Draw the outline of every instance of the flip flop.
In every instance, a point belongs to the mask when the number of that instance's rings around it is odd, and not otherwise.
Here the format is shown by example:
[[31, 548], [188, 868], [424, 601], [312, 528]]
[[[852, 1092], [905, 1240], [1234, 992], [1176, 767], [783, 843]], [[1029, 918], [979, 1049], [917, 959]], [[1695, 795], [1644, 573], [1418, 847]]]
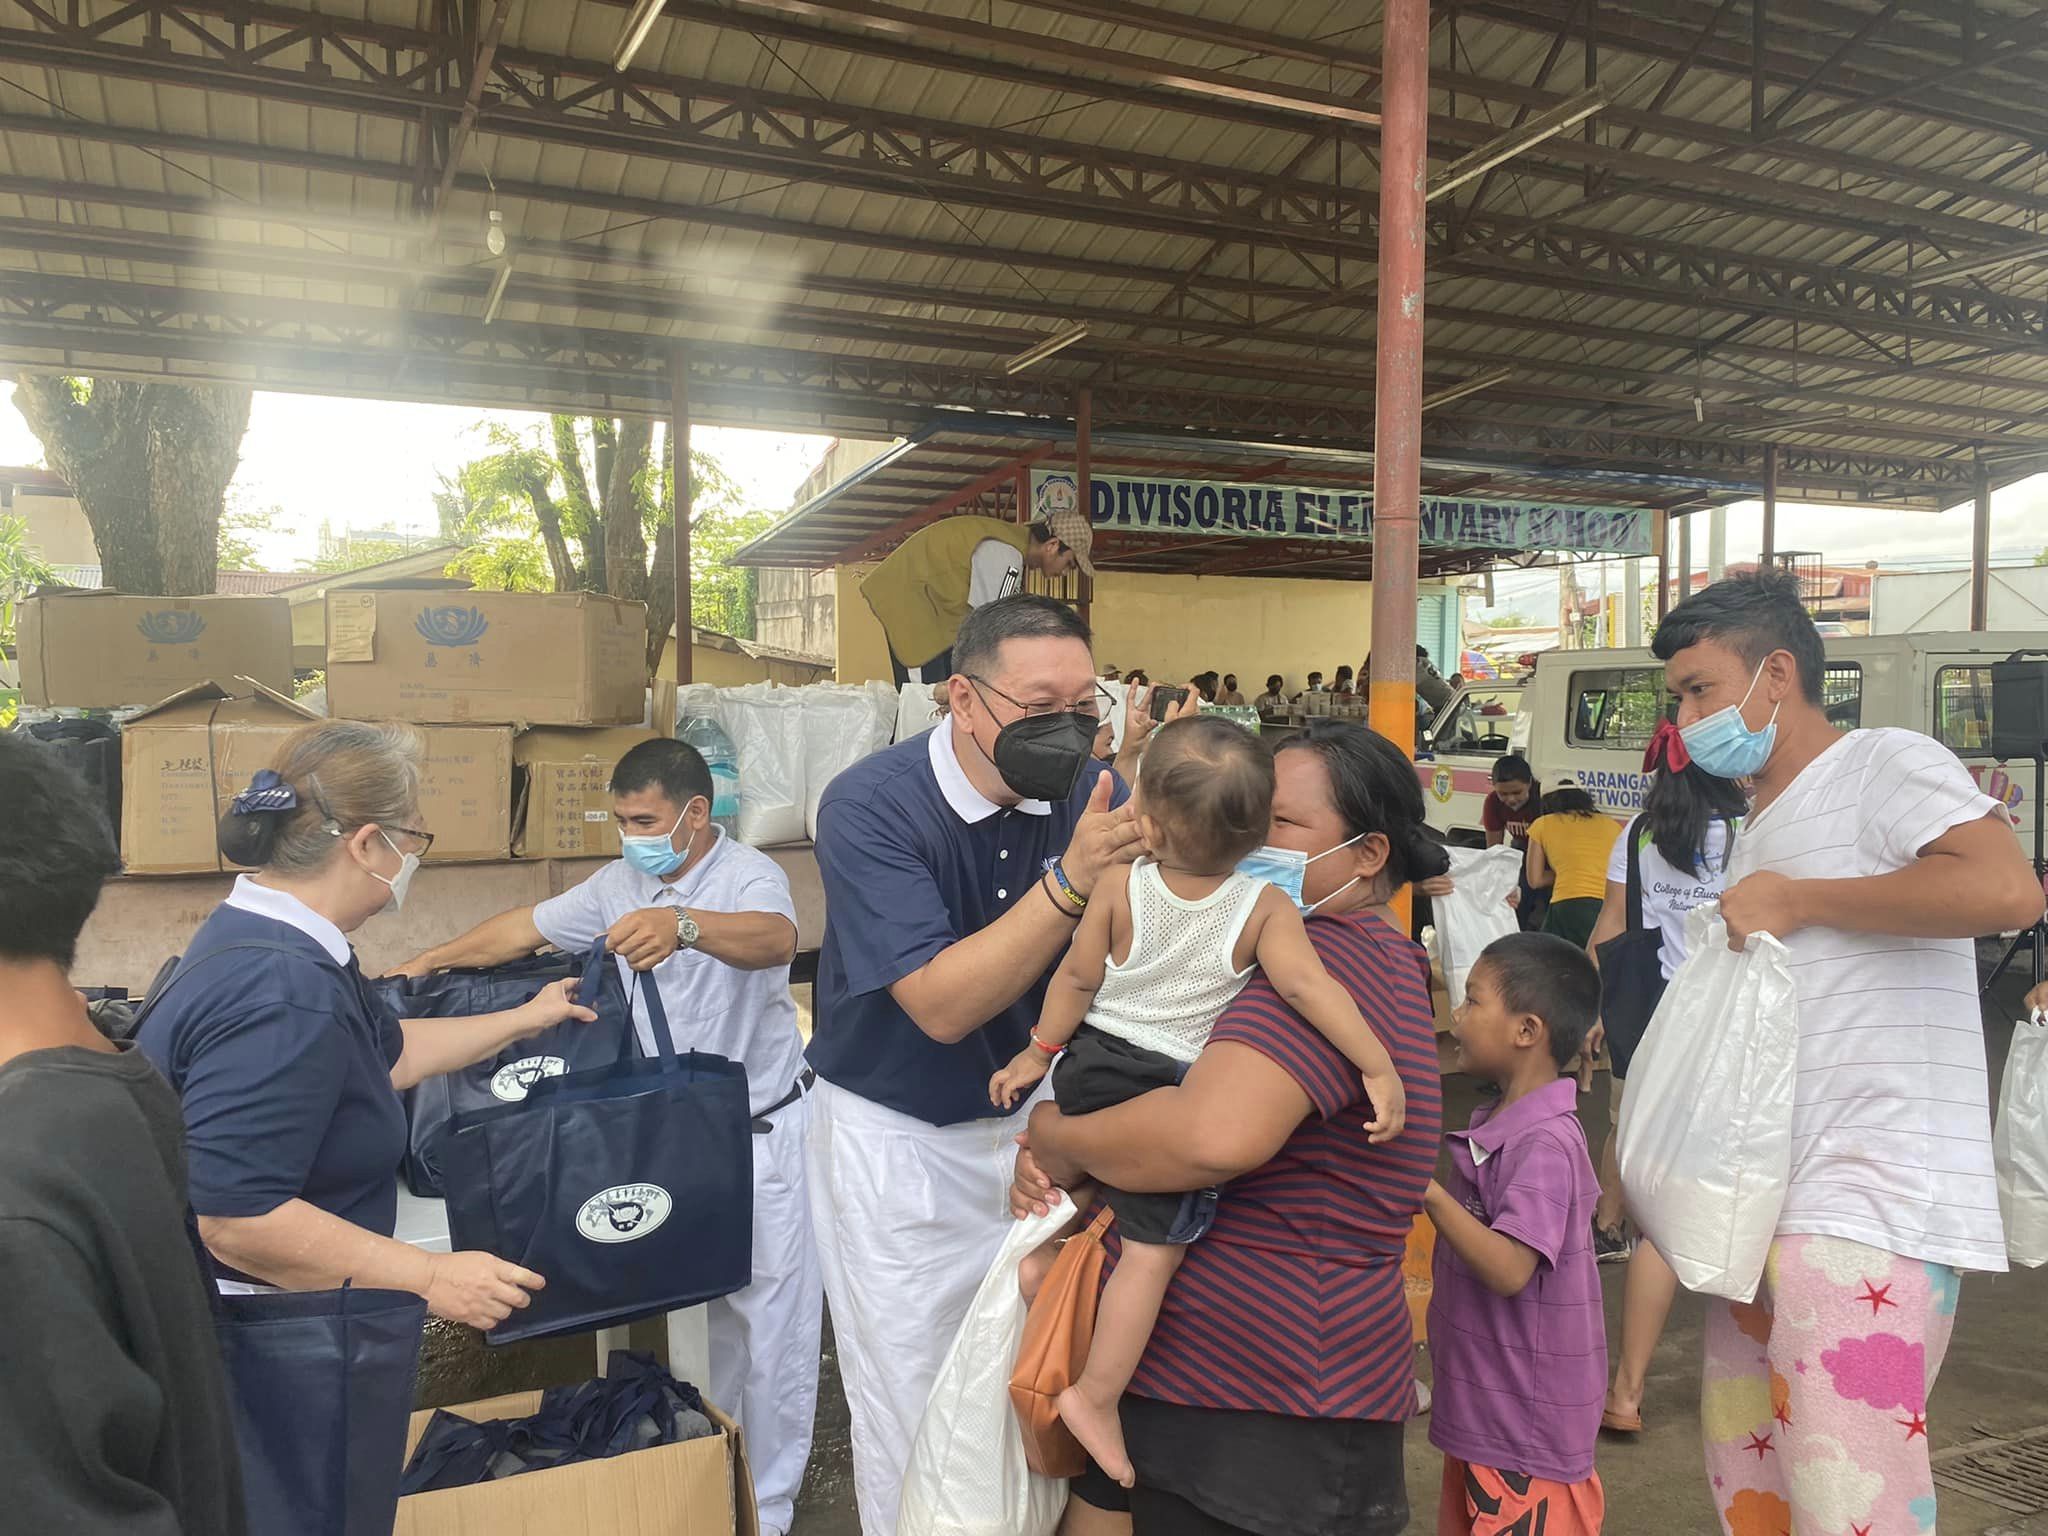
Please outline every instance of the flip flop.
[[1640, 1413], [1625, 1416], [1612, 1410], [1607, 1410], [1602, 1413], [1601, 1430], [1615, 1433], [1632, 1435], [1642, 1433], [1644, 1426]]

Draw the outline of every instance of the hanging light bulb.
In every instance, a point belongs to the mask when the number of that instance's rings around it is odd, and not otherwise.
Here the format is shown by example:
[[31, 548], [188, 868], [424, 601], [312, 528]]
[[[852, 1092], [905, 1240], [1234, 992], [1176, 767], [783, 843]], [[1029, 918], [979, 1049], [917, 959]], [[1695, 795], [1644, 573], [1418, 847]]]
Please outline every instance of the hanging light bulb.
[[502, 213], [495, 207], [489, 210], [486, 237], [487, 249], [492, 256], [501, 256], [506, 249], [507, 239], [504, 227]]

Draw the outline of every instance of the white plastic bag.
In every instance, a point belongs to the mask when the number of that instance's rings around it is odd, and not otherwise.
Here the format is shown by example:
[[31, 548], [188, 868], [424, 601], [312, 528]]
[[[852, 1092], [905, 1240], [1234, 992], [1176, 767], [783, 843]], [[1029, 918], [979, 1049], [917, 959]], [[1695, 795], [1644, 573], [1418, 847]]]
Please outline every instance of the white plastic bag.
[[1616, 1138], [1619, 1167], [1630, 1214], [1689, 1290], [1747, 1302], [1755, 1295], [1789, 1182], [1798, 1037], [1795, 994], [1784, 946], [1770, 934], [1751, 935], [1741, 953], [1731, 951], [1717, 902], [1694, 909], [1687, 919], [1688, 955], [1671, 980], [1636, 1052]]
[[1999, 1203], [2010, 1261], [2031, 1268], [2048, 1263], [2048, 1016], [2037, 1010], [2029, 1021], [2017, 1022], [2003, 1075], [1993, 1145]]
[[940, 717], [930, 683], [904, 683], [899, 690], [894, 739], [900, 742], [931, 729]]
[[1048, 1214], [1013, 1223], [995, 1261], [969, 1307], [938, 1374], [912, 1446], [900, 1500], [897, 1536], [1050, 1536], [1067, 1504], [1067, 1483], [1030, 1472], [1008, 1391], [1028, 1308], [1017, 1286], [1021, 1261], [1068, 1224], [1075, 1211], [1064, 1201]]
[[876, 694], [866, 685], [813, 684], [794, 691], [801, 696], [806, 835], [816, 840], [819, 804], [833, 778], [887, 743], [889, 730], [894, 725], [894, 691], [888, 691], [879, 709]]
[[737, 750], [739, 778], [739, 840], [756, 847], [800, 842], [806, 837], [805, 753], [801, 691], [763, 683], [718, 690], [718, 719]]
[[1519, 931], [1518, 915], [1507, 899], [1518, 887], [1523, 855], [1505, 843], [1489, 849], [1449, 848], [1450, 874], [1455, 886], [1451, 895], [1431, 898], [1441, 968], [1452, 1008], [1463, 1006], [1467, 976], [1478, 955], [1493, 941]]

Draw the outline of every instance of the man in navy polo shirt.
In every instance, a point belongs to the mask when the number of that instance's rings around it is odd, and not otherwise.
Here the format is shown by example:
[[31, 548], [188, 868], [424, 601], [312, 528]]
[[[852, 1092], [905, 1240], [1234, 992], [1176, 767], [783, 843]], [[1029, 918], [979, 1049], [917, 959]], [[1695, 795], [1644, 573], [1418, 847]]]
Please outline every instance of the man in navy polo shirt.
[[816, 845], [827, 905], [809, 1060], [818, 1075], [808, 1149], [812, 1211], [852, 1424], [856, 1488], [865, 1536], [893, 1536], [908, 1453], [940, 1363], [1006, 1231], [1013, 1140], [1024, 1120], [990, 1106], [988, 1079], [1030, 1040], [1048, 976], [1066, 949], [1102, 870], [1138, 856], [1140, 833], [1116, 775], [1087, 756], [1106, 697], [1097, 685], [1088, 628], [1067, 606], [1026, 594], [985, 604], [965, 619], [953, 645], [946, 720], [840, 774], [822, 799]]

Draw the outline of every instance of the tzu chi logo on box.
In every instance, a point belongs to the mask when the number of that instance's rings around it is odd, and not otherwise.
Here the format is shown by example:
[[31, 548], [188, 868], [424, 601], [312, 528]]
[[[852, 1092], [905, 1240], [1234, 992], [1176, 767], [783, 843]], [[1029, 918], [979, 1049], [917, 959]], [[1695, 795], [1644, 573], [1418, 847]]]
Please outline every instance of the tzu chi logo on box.
[[481, 652], [475, 648], [489, 629], [490, 622], [480, 609], [473, 606], [450, 605], [423, 609], [416, 618], [414, 629], [428, 644], [424, 665], [429, 668], [439, 668], [439, 650], [468, 650], [467, 664], [472, 668], [481, 667]]
[[631, 1242], [651, 1234], [666, 1221], [672, 1208], [672, 1200], [668, 1192], [660, 1186], [642, 1183], [617, 1186], [591, 1197], [579, 1210], [576, 1221], [578, 1231], [587, 1240], [604, 1244]]

